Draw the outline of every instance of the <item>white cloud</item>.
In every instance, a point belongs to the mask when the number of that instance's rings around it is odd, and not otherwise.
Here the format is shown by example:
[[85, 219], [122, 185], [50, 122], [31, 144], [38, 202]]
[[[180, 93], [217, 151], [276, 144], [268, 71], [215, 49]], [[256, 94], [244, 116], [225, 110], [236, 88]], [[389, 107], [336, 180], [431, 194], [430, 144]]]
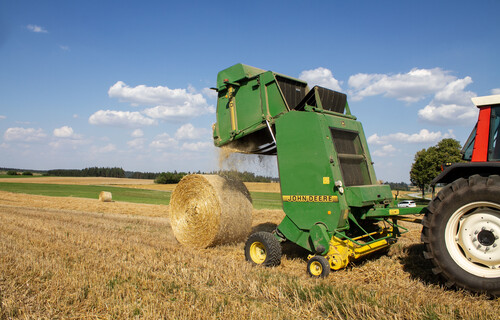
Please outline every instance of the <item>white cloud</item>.
[[59, 48], [64, 51], [70, 51], [70, 50], [69, 46], [63, 45], [59, 45]]
[[138, 138], [136, 139], [132, 139], [134, 140], [127, 141], [127, 145], [132, 148], [135, 149], [142, 149], [144, 146], [144, 142], [145, 144], [146, 139], [142, 138]]
[[202, 91], [201, 91], [204, 96], [210, 99], [215, 99], [219, 96], [218, 95], [217, 91], [213, 90], [209, 88], [203, 88]]
[[130, 103], [134, 105], [143, 105], [154, 106], [158, 105], [167, 106], [177, 106], [187, 104], [198, 105], [207, 103], [206, 102], [202, 95], [189, 93], [186, 89], [170, 89], [167, 87], [160, 86], [154, 87], [148, 87], [144, 85], [139, 85], [135, 87], [130, 87], [121, 81], [117, 81], [108, 91], [108, 95], [113, 98], [117, 98], [121, 101]]
[[61, 138], [70, 138], [74, 136], [74, 132], [72, 128], [68, 126], [62, 126], [64, 127], [54, 129], [53, 131], [53, 135], [56, 137]]
[[373, 134], [367, 138], [367, 142], [370, 144], [383, 144], [382, 139], [378, 134]]
[[163, 86], [151, 87], [140, 85], [132, 88], [121, 81], [117, 81], [108, 91], [108, 95], [113, 98], [117, 98], [123, 102], [128, 102], [135, 106], [141, 105], [150, 106], [154, 106], [143, 111], [143, 113], [152, 118], [157, 119], [165, 119], [188, 118], [195, 117], [203, 114], [215, 112], [215, 108], [208, 105], [202, 94], [196, 94], [191, 86], [187, 89], [171, 89]]
[[32, 24], [28, 25], [27, 24], [26, 28], [31, 31], [37, 33], [48, 33], [48, 31], [44, 28], [40, 26], [36, 25], [30, 25]]
[[168, 134], [167, 133], [163, 133], [155, 137], [155, 138], [150, 144], [151, 147], [158, 149], [172, 148], [176, 148], [178, 146], [178, 142]]
[[91, 143], [91, 141], [82, 139], [59, 139], [49, 143], [50, 146], [55, 149], [67, 147], [68, 146], [73, 148], [74, 150], [78, 146], [89, 144]]
[[59, 148], [69, 146], [74, 148], [79, 145], [83, 145], [91, 142], [87, 140], [84, 140], [82, 135], [76, 134], [71, 127], [67, 126], [62, 126], [64, 127], [53, 129], [53, 137], [59, 138], [49, 143], [50, 146], [54, 148]]
[[209, 142], [195, 142], [193, 143], [184, 143], [181, 148], [182, 150], [193, 151], [198, 151], [209, 148], [209, 147], [213, 145], [213, 143]]
[[478, 111], [477, 107], [471, 106], [464, 106], [453, 104], [449, 104], [433, 105], [431, 101], [431, 103], [422, 109], [418, 111], [418, 116], [423, 120], [433, 123], [445, 125], [448, 124], [460, 124], [467, 125], [473, 123], [477, 119]]
[[394, 153], [397, 149], [390, 144], [383, 146], [382, 148], [374, 151], [373, 154], [373, 155], [381, 157], [386, 156], [393, 155]]
[[47, 136], [41, 128], [37, 129], [32, 128], [28, 128], [12, 127], [14, 128], [9, 128], [5, 131], [4, 136], [5, 141], [28, 142], [33, 142], [40, 141], [46, 138]]
[[89, 117], [89, 123], [93, 125], [115, 126], [128, 127], [138, 127], [143, 126], [156, 125], [157, 121], [153, 119], [145, 117], [139, 112], [120, 111], [106, 110], [99, 110]]
[[473, 82], [470, 77], [466, 77], [463, 79], [458, 79], [449, 83], [443, 88], [435, 94], [434, 98], [427, 106], [417, 112], [421, 120], [433, 123], [444, 125], [452, 123], [453, 124], [461, 124], [468, 125], [474, 123], [477, 118], [478, 110], [471, 101], [471, 98], [476, 96], [476, 94], [470, 91], [465, 91], [465, 87]]
[[105, 146], [101, 147], [92, 146], [91, 151], [93, 153], [109, 153], [117, 150], [116, 146], [113, 144], [110, 143]]
[[190, 94], [195, 94], [197, 90], [196, 89], [196, 88], [191, 85], [192, 84], [189, 84], [187, 90]]
[[400, 132], [383, 136], [379, 136], [376, 134], [371, 135], [367, 140], [370, 144], [382, 145], [396, 142], [413, 143], [427, 143], [436, 142], [442, 139], [447, 138], [453, 138], [455, 137], [452, 130], [450, 130], [446, 133], [436, 132], [431, 132], [426, 129], [422, 129], [419, 133], [409, 134]]
[[207, 129], [203, 128], [196, 128], [190, 123], [188, 123], [183, 125], [177, 130], [175, 134], [175, 138], [179, 140], [186, 140], [188, 139], [193, 140], [198, 139], [204, 137], [204, 136], [209, 137], [209, 132]]
[[144, 136], [144, 132], [141, 129], [138, 129], [134, 130], [131, 134], [131, 136], [135, 138], [139, 138]]
[[6, 116], [2, 115], [0, 115], [0, 120], [6, 119]]
[[334, 90], [338, 91], [342, 91], [338, 80], [334, 78], [332, 72], [328, 69], [321, 67], [315, 69], [302, 71], [298, 78], [307, 82], [311, 89], [314, 85], [317, 85]]
[[458, 79], [448, 83], [447, 85], [436, 93], [433, 100], [441, 103], [454, 104], [472, 104], [470, 99], [476, 96], [476, 94], [470, 91], [464, 91], [465, 87], [473, 82], [471, 78], [468, 76], [462, 79]]
[[407, 73], [391, 75], [383, 74], [364, 74], [362, 73], [351, 76], [348, 81], [349, 86], [353, 88], [351, 94], [353, 100], [360, 100], [369, 96], [381, 95], [403, 101], [408, 102], [415, 102], [420, 100], [443, 89], [450, 83], [456, 80], [456, 77], [448, 74], [450, 73], [439, 68], [427, 69], [421, 69], [415, 68]]
[[350, 77], [348, 83], [353, 89], [351, 93], [353, 100], [360, 100], [368, 96], [381, 95], [410, 103], [419, 101], [427, 97], [432, 96], [432, 100], [425, 107], [418, 111], [419, 118], [424, 121], [441, 125], [445, 124], [468, 125], [474, 121], [477, 117], [477, 111], [471, 102], [471, 98], [477, 95], [473, 92], [464, 90], [473, 81], [469, 76], [459, 79], [448, 72], [439, 68], [427, 69], [420, 69], [414, 68], [408, 73], [392, 75], [382, 74], [357, 74]]
[[155, 119], [166, 119], [164, 120], [172, 119], [176, 120], [183, 119], [187, 119], [195, 117], [204, 114], [211, 113], [215, 113], [215, 107], [211, 106], [196, 107], [188, 105], [189, 106], [176, 106], [172, 107], [164, 106], [158, 106], [151, 108], [146, 109], [142, 112], [148, 116]]
[[500, 88], [495, 88], [491, 90], [491, 94], [494, 95], [500, 94]]

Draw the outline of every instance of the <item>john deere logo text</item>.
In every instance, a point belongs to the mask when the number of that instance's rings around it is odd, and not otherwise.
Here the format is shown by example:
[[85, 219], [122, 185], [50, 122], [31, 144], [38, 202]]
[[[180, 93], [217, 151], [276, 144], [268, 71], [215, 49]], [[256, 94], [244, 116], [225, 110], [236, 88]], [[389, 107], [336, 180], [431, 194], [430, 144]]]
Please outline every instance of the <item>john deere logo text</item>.
[[337, 196], [327, 195], [286, 195], [282, 197], [282, 198], [284, 202], [318, 202], [322, 203], [333, 202], [338, 202], [338, 198]]

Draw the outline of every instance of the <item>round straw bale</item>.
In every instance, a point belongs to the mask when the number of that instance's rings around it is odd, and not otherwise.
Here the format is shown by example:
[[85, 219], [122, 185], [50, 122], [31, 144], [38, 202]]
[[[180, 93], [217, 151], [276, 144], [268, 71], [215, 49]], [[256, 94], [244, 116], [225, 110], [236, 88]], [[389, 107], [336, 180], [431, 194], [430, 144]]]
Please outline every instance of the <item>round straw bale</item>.
[[104, 202], [111, 202], [112, 200], [112, 194], [111, 192], [101, 191], [99, 195], [99, 201]]
[[169, 210], [171, 223], [174, 235], [181, 244], [192, 247], [201, 248], [245, 240], [251, 229], [253, 207], [251, 201], [250, 193], [242, 182], [227, 179], [217, 175], [207, 175], [193, 174], [184, 177], [178, 184], [172, 193]]

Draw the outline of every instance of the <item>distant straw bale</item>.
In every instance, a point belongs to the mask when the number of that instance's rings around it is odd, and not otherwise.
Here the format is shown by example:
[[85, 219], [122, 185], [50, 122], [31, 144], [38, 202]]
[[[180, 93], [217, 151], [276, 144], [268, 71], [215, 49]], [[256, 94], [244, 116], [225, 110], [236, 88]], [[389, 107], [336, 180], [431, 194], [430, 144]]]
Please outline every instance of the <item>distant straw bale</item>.
[[101, 191], [99, 195], [99, 201], [104, 202], [111, 202], [112, 200], [112, 194], [111, 192]]
[[250, 194], [242, 182], [231, 180], [215, 175], [204, 175], [194, 174], [183, 177], [173, 192], [170, 203], [170, 219], [174, 235], [181, 244], [192, 247], [204, 248], [221, 244], [236, 242], [245, 240], [251, 230], [252, 218], [252, 206]]

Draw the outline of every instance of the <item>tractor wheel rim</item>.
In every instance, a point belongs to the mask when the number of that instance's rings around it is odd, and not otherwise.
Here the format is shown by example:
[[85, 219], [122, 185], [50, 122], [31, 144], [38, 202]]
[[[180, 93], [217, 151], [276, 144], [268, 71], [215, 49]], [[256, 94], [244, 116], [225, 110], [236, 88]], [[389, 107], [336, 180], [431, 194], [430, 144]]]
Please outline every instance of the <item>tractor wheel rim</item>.
[[319, 276], [321, 275], [323, 271], [323, 267], [319, 261], [313, 261], [310, 265], [310, 271], [313, 276]]
[[265, 261], [267, 256], [265, 246], [260, 242], [253, 242], [250, 247], [250, 256], [253, 262], [257, 264], [261, 264]]
[[495, 278], [500, 277], [500, 205], [492, 202], [473, 202], [461, 207], [453, 213], [448, 222], [445, 229], [445, 243], [448, 251], [452, 259], [464, 270], [479, 277], [488, 278]]

